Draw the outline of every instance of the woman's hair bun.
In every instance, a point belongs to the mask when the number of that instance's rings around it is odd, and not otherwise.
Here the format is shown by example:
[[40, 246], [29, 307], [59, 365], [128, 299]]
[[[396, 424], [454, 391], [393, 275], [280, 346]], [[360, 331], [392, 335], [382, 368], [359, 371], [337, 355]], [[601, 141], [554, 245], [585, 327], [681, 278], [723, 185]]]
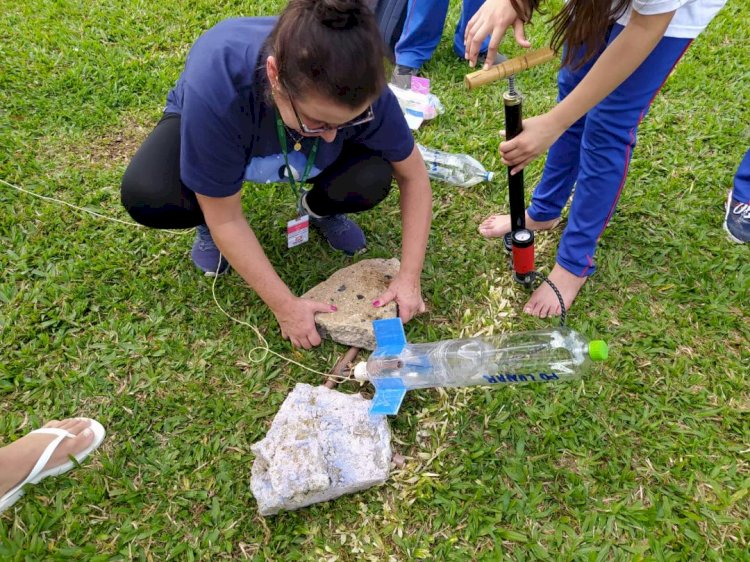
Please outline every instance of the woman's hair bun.
[[385, 46], [372, 8], [373, 0], [288, 0], [269, 38], [269, 53], [276, 58], [279, 75], [286, 89], [292, 85], [301, 97], [314, 94], [332, 102], [359, 109], [382, 94], [386, 86], [384, 62]]
[[332, 29], [341, 30], [349, 29], [358, 25], [365, 11], [371, 12], [370, 3], [363, 0], [313, 0], [315, 18], [325, 26]]

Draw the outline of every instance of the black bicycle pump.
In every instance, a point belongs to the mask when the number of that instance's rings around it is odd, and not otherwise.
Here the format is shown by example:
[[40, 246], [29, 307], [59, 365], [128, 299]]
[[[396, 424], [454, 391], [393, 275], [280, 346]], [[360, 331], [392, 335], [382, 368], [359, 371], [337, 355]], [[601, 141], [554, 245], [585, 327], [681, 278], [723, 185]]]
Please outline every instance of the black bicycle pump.
[[[509, 201], [511, 221], [511, 231], [504, 236], [504, 244], [506, 249], [512, 256], [512, 262], [513, 276], [516, 282], [522, 284], [527, 288], [531, 288], [535, 279], [534, 252], [534, 233], [526, 228], [525, 221], [525, 203], [523, 171], [511, 175], [512, 166], [508, 166]], [[506, 138], [508, 141], [522, 132], [522, 97], [515, 87], [514, 75], [509, 77], [509, 90], [503, 94]]]
[[[523, 171], [511, 176], [511, 166], [508, 171], [510, 213], [511, 217], [511, 230], [504, 238], [505, 249], [512, 255], [513, 279], [531, 290], [537, 280], [548, 284], [555, 293], [560, 303], [561, 309], [560, 326], [565, 325], [566, 309], [563, 297], [555, 285], [545, 276], [535, 270], [534, 259], [534, 233], [525, 227], [525, 205]], [[506, 137], [509, 140], [517, 136], [522, 130], [522, 96], [516, 91], [514, 75], [522, 71], [553, 60], [556, 56], [553, 49], [546, 47], [509, 60], [505, 60], [487, 69], [476, 71], [465, 76], [464, 83], [469, 90], [505, 78], [509, 79], [509, 91], [503, 95], [504, 105]]]

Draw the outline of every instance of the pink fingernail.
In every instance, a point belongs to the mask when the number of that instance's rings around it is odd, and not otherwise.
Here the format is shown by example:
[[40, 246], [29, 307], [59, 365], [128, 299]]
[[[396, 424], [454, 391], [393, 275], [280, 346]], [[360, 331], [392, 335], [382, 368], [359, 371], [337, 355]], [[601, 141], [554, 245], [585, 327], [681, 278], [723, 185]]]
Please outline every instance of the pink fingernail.
[[336, 306], [335, 305], [331, 305], [331, 310], [335, 312], [336, 311], [338, 310]]
[[376, 307], [380, 306], [380, 301], [378, 300], [374, 300], [372, 304]]

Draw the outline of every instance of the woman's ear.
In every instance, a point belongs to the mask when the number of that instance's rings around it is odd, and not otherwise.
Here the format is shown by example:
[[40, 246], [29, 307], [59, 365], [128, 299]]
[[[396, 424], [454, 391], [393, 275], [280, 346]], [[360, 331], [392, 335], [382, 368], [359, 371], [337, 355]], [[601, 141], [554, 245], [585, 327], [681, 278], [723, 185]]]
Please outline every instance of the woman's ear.
[[280, 89], [278, 69], [277, 62], [274, 56], [268, 55], [266, 62], [266, 67], [267, 73], [272, 89], [276, 90]]

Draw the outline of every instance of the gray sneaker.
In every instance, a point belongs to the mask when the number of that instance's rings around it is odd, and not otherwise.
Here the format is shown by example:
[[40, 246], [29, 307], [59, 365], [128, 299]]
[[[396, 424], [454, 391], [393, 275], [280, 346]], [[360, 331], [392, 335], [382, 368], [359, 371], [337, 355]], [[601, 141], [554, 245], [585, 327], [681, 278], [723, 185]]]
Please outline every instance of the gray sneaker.
[[191, 253], [191, 257], [195, 265], [207, 276], [213, 276], [227, 272], [229, 268], [229, 264], [215, 244], [208, 228], [206, 225], [201, 225], [196, 228], [196, 236]]
[[353, 256], [366, 250], [366, 239], [363, 231], [356, 223], [342, 214], [336, 214], [315, 218], [310, 216], [310, 224], [319, 231], [328, 242], [331, 247], [344, 253], [349, 256]]
[[411, 82], [412, 76], [418, 76], [419, 69], [401, 65], [396, 65], [391, 76], [390, 83], [399, 88], [407, 90], [411, 89]]

